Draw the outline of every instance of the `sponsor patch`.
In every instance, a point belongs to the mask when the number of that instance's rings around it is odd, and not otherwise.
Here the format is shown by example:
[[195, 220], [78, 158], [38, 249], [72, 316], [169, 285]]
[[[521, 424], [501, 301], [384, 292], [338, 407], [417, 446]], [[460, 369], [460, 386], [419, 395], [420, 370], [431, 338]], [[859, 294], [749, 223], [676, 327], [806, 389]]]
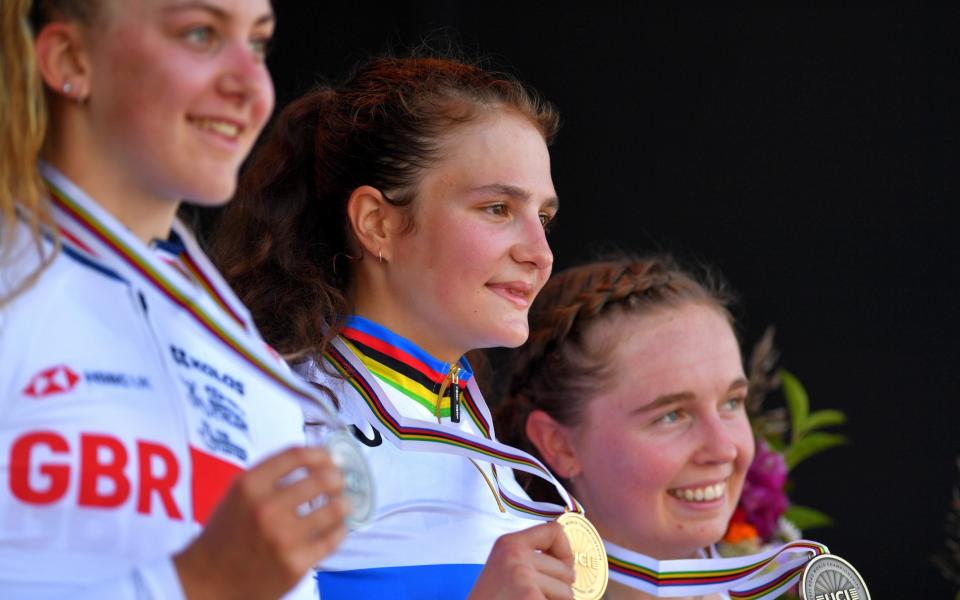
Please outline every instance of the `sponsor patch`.
[[69, 392], [75, 388], [80, 379], [79, 375], [67, 365], [58, 365], [44, 370], [33, 376], [23, 391], [24, 395], [34, 398], [42, 398]]

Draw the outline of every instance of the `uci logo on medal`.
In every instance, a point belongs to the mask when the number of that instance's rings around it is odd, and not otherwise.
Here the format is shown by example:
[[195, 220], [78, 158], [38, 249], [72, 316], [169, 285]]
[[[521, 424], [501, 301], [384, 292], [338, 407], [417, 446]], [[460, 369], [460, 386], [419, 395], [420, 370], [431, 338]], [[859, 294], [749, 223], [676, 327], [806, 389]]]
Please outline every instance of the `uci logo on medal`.
[[846, 561], [834, 555], [826, 554], [816, 557], [808, 563], [803, 572], [800, 584], [801, 597], [805, 600], [870, 600], [870, 596], [865, 583], [855, 568]]

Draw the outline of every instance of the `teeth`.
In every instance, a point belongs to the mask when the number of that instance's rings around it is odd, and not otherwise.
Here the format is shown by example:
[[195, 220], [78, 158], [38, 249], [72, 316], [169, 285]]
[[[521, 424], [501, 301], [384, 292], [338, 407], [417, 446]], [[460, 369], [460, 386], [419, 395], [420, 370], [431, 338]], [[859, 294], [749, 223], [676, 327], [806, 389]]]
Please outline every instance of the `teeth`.
[[198, 125], [202, 128], [211, 130], [227, 137], [237, 137], [239, 134], [240, 128], [235, 124], [223, 121], [206, 119], [199, 119], [194, 121]]
[[723, 496], [725, 491], [726, 483], [722, 482], [713, 485], [695, 488], [675, 489], [670, 490], [667, 492], [679, 499], [694, 502], [701, 502], [714, 500]]

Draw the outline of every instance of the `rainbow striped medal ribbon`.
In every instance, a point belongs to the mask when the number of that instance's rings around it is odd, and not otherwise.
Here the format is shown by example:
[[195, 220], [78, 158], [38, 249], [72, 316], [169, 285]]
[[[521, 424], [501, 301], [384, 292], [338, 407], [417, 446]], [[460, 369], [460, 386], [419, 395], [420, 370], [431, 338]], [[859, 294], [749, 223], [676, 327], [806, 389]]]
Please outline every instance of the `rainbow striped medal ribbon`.
[[[279, 392], [307, 405], [318, 407], [333, 432], [326, 447], [344, 472], [347, 488], [346, 493], [354, 509], [350, 516], [350, 525], [360, 525], [372, 515], [372, 479], [365, 460], [328, 399], [295, 376], [260, 337], [247, 310], [201, 251], [187, 229], [177, 221], [173, 222], [173, 232], [183, 246], [175, 266], [165, 262], [80, 189], [50, 165], [41, 163], [40, 168], [48, 189], [64, 251], [96, 269], [129, 282], [134, 286], [155, 291], [179, 311], [177, 318], [189, 318], [197, 326], [180, 332], [190, 344], [167, 338], [173, 334], [160, 326], [154, 331], [162, 356], [172, 352], [172, 358], [165, 358], [170, 369], [190, 369], [190, 361], [204, 362], [203, 347], [238, 364], [246, 371], [260, 375], [247, 384], [258, 389], [245, 391], [248, 398], [267, 398]], [[181, 374], [175, 378], [188, 405], [203, 404]], [[248, 447], [233, 448], [233, 454], [245, 463]], [[233, 446], [220, 436], [207, 435], [212, 444]], [[245, 445], [247, 436], [236, 437]]]
[[[541, 461], [523, 451], [503, 444], [495, 439], [491, 416], [473, 377], [469, 380], [462, 398], [463, 409], [472, 420], [483, 436], [438, 423], [402, 415], [364, 363], [339, 335], [324, 357], [346, 379], [348, 386], [359, 396], [358, 409], [361, 417], [379, 429], [384, 437], [401, 450], [444, 453], [491, 463], [498, 495], [507, 510], [524, 517], [551, 521], [566, 512], [582, 513], [582, 508], [554, 477]], [[566, 506], [543, 502], [538, 502], [513, 494], [502, 486], [497, 475], [496, 466], [524, 471], [546, 480], [555, 487]]]
[[672, 560], [658, 560], [605, 541], [611, 580], [661, 598], [682, 597], [726, 592], [732, 600], [757, 600], [778, 597], [799, 580], [806, 567], [815, 558], [829, 555], [826, 545], [806, 540], [797, 540], [773, 549], [751, 555], [727, 558], [707, 558]]

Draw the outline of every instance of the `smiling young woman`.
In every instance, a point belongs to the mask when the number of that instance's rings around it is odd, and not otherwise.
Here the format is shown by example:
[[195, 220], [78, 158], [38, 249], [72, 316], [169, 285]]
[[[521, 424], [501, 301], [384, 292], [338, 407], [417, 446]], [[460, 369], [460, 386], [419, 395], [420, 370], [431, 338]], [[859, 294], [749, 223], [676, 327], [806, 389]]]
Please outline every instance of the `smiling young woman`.
[[[531, 340], [512, 357], [508, 397], [497, 410], [496, 423], [502, 440], [540, 456], [578, 498], [607, 544], [612, 564], [623, 559], [617, 547], [658, 560], [698, 558], [722, 537], [737, 503], [754, 451], [754, 440], [744, 407], [747, 384], [723, 289], [700, 283], [668, 259], [624, 259], [573, 267], [551, 279], [531, 310]], [[654, 597], [612, 579], [607, 591], [608, 599]], [[536, 499], [552, 492], [527, 478], [524, 483]]]
[[[266, 348], [243, 308], [174, 217], [182, 198], [210, 206], [226, 202], [235, 190], [237, 171], [274, 106], [273, 88], [264, 64], [264, 49], [275, 23], [269, 0], [128, 0], [5, 0], [0, 11], [0, 332], [0, 472], [0, 597], [174, 598], [277, 597], [295, 587], [309, 597], [313, 584], [302, 579], [309, 566], [330, 552], [344, 534], [340, 474], [323, 450], [303, 448], [301, 401], [326, 402], [300, 383]], [[330, 500], [321, 508], [304, 513], [299, 507], [320, 494]], [[285, 477], [295, 470], [304, 476], [294, 483]]]
[[455, 61], [435, 58], [378, 58], [361, 65], [343, 85], [318, 88], [287, 106], [241, 181], [239, 199], [227, 209], [212, 237], [211, 253], [250, 308], [266, 339], [297, 363], [297, 371], [338, 398], [342, 417], [352, 424], [375, 473], [378, 501], [370, 527], [350, 532], [341, 551], [319, 566], [318, 583], [324, 600], [355, 597], [441, 598], [491, 597], [571, 598], [572, 560], [560, 527], [553, 522], [535, 527], [522, 514], [551, 518], [517, 488], [503, 457], [513, 452], [495, 440], [488, 413], [463, 354], [475, 348], [518, 345], [526, 339], [528, 308], [549, 275], [553, 260], [544, 229], [558, 209], [547, 146], [557, 127], [557, 115], [515, 79]]

